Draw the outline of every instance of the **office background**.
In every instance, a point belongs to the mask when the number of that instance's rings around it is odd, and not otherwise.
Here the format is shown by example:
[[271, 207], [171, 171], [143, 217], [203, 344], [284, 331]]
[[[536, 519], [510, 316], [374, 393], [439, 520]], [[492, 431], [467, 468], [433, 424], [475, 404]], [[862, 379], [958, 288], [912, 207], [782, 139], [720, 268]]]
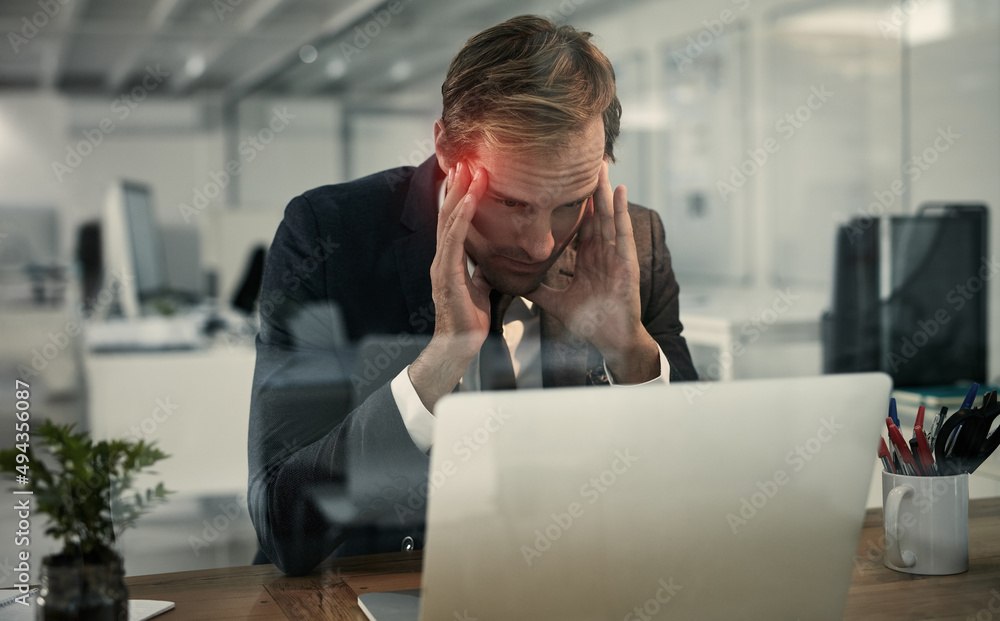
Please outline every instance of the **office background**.
[[[397, 2], [301, 0], [10, 0], [0, 10], [0, 207], [55, 213], [53, 262], [71, 267], [80, 224], [100, 218], [108, 186], [120, 177], [150, 184], [166, 245], [168, 277], [176, 289], [204, 292], [206, 271], [215, 272], [219, 300], [230, 300], [255, 245], [268, 243], [289, 199], [307, 189], [404, 164], [417, 164], [432, 153], [431, 124], [440, 112], [440, 85], [450, 59], [469, 36], [512, 15], [537, 12], [591, 31], [616, 68], [624, 116], [612, 183], [628, 185], [630, 199], [661, 213], [682, 291], [682, 312], [702, 374], [725, 379], [820, 373], [819, 315], [829, 304], [833, 279], [835, 230], [852, 217], [912, 213], [927, 200], [1000, 204], [1000, 6], [993, 0], [746, 0], [666, 1], [558, 0]], [[179, 495], [124, 540], [131, 574], [249, 563], [255, 544], [238, 485], [247, 468], [238, 442], [245, 439], [253, 338], [249, 328], [210, 352], [94, 356], [76, 336], [38, 373], [35, 412], [115, 435], [137, 427], [180, 455], [160, 472]], [[8, 379], [66, 325], [78, 296], [72, 266], [62, 302], [35, 309], [0, 296], [0, 363]], [[1000, 287], [990, 281], [988, 378], [1000, 377]], [[718, 356], [750, 324], [763, 334], [743, 356], [727, 362]], [[2, 415], [0, 442], [11, 445], [10, 414]], [[996, 258], [1000, 219], [993, 215], [989, 238]], [[10, 378], [0, 386], [1, 403], [13, 403]], [[0, 545], [0, 586], [10, 577]], [[225, 171], [233, 161], [241, 166], [238, 176]]]

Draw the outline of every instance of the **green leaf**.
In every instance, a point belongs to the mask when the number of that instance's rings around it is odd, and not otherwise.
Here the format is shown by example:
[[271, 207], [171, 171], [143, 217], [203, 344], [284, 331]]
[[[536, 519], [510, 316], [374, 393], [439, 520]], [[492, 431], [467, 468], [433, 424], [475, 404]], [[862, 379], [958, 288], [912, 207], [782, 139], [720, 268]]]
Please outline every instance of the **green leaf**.
[[[45, 533], [64, 542], [65, 550], [79, 550], [86, 553], [110, 549], [121, 531], [134, 525], [137, 519], [155, 504], [165, 502], [168, 492], [160, 481], [153, 490], [133, 490], [135, 475], [148, 472], [149, 467], [168, 456], [151, 444], [120, 439], [102, 440], [95, 443], [85, 432], [77, 432], [74, 425], [60, 425], [47, 420], [33, 430], [34, 440], [26, 451], [31, 465], [31, 477], [37, 511], [49, 517]], [[1, 449], [0, 454], [0, 475], [12, 481], [16, 475], [17, 449]], [[135, 503], [124, 500], [130, 492], [134, 492]]]

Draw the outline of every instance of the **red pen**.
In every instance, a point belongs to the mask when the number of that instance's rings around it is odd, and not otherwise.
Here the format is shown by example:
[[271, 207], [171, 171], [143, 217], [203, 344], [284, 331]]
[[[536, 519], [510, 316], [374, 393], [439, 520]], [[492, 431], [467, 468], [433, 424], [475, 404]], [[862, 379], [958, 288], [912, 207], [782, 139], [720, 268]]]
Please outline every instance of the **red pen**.
[[878, 451], [878, 456], [882, 462], [885, 471], [892, 473], [896, 472], [892, 464], [890, 453], [884, 438], [880, 438], [880, 445]]
[[905, 474], [912, 476], [918, 476], [919, 470], [908, 445], [903, 438], [901, 433], [898, 428], [892, 421], [890, 417], [886, 417], [886, 422], [889, 433], [890, 440], [895, 447]]
[[925, 436], [921, 425], [916, 425], [914, 429], [918, 450], [918, 456], [921, 464], [928, 475], [935, 475], [937, 472], [932, 452]]
[[918, 440], [914, 437], [909, 440], [909, 446], [917, 467], [917, 474], [920, 476], [929, 476], [929, 467], [922, 463], [918, 448]]
[[925, 407], [924, 405], [919, 405], [918, 411], [914, 428], [914, 438], [916, 437], [917, 427], [923, 428], [924, 423]]

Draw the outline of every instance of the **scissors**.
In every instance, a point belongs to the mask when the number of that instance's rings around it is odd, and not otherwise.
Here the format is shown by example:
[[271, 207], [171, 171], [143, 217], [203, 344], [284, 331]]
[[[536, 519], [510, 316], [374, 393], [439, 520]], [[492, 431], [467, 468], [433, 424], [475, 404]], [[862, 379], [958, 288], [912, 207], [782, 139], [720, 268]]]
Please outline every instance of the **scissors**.
[[941, 476], [973, 472], [1000, 446], [1000, 430], [994, 430], [992, 434], [989, 433], [994, 421], [1000, 414], [1000, 407], [997, 400], [997, 392], [993, 391], [984, 396], [982, 405], [978, 408], [963, 408], [943, 423], [935, 442], [935, 453]]

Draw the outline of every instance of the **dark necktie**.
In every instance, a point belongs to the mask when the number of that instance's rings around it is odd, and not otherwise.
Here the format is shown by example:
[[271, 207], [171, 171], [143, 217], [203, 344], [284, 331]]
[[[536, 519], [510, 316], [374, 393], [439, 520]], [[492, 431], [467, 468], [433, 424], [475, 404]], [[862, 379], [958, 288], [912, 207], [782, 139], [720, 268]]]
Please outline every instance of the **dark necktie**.
[[480, 351], [480, 384], [481, 390], [509, 390], [516, 389], [515, 377], [510, 352], [503, 337], [503, 317], [513, 298], [494, 289], [490, 294], [491, 325], [489, 333]]

